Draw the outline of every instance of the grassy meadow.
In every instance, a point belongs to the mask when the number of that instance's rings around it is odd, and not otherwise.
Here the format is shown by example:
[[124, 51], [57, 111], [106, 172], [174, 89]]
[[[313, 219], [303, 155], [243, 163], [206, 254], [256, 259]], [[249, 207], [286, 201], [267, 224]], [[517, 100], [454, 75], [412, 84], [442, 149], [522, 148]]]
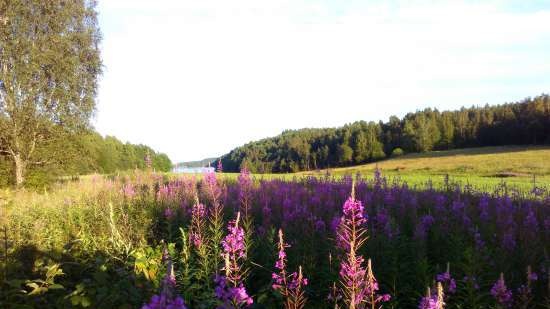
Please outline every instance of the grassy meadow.
[[[389, 179], [401, 181], [413, 186], [425, 186], [429, 181], [435, 186], [442, 186], [447, 174], [451, 181], [465, 185], [470, 185], [481, 190], [491, 191], [505, 183], [508, 187], [523, 190], [531, 190], [534, 183], [537, 187], [550, 188], [550, 147], [536, 147], [506, 146], [504, 147], [492, 147], [472, 148], [444, 151], [436, 151], [425, 153], [406, 154], [400, 157], [388, 159], [380, 162], [350, 167], [329, 169], [330, 174], [336, 176], [360, 174], [371, 178], [377, 168]], [[326, 174], [328, 170], [322, 170], [315, 172], [302, 172], [297, 174], [314, 176]]]
[[[347, 308], [346, 296], [354, 286], [377, 286], [369, 291], [373, 308], [415, 308], [439, 297], [447, 304], [445, 308], [548, 308], [550, 297], [548, 248], [550, 233], [549, 203], [550, 147], [487, 147], [483, 148], [406, 155], [372, 164], [305, 173], [283, 174], [216, 173], [189, 175], [137, 171], [107, 175], [94, 175], [65, 179], [49, 188], [37, 191], [4, 189], [0, 191], [0, 308], [221, 308], [287, 308], [287, 301], [302, 304], [298, 308]], [[533, 192], [533, 174], [539, 191]], [[373, 273], [372, 277], [357, 276], [363, 272]], [[503, 181], [510, 190], [501, 190]], [[165, 305], [155, 307], [161, 299]], [[506, 282], [497, 280], [502, 275]]]

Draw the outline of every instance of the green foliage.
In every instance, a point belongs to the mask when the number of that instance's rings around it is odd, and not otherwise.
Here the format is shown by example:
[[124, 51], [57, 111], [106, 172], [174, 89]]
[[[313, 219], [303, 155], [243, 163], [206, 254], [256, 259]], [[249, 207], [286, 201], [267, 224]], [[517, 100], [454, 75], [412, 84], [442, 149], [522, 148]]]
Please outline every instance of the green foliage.
[[45, 293], [51, 290], [64, 289], [63, 286], [54, 282], [56, 277], [64, 274], [59, 264], [51, 264], [53, 265], [42, 266], [38, 265], [41, 269], [41, 271], [45, 273], [45, 279], [40, 279], [30, 280], [24, 285], [31, 290], [26, 294], [30, 296], [35, 295], [40, 295]]
[[[29, 166], [25, 186], [32, 188], [41, 188], [49, 186], [61, 177], [68, 176], [84, 175], [94, 173], [109, 174], [121, 171], [139, 169], [146, 170], [145, 157], [149, 154], [152, 160], [152, 168], [157, 171], [167, 172], [171, 170], [172, 163], [166, 154], [156, 152], [148, 146], [123, 143], [116, 138], [111, 136], [104, 137], [93, 131], [87, 131], [82, 133], [69, 135], [65, 134], [64, 137], [51, 141], [48, 147], [44, 147], [41, 151], [52, 155], [52, 160], [48, 164]], [[14, 171], [13, 161], [7, 156], [0, 156], [0, 177], [0, 186], [2, 187], [12, 184]]]
[[398, 147], [392, 150], [394, 151], [392, 151], [391, 156], [392, 158], [397, 157], [404, 155], [404, 153], [403, 149], [402, 149]]
[[101, 72], [101, 61], [99, 53], [100, 36], [95, 8], [96, 1], [77, 1], [1, 0], [0, 6], [0, 153], [10, 156], [14, 164], [14, 181], [19, 186], [23, 184], [28, 168], [45, 164], [57, 156], [42, 151], [51, 146], [51, 142], [67, 133], [73, 133], [89, 126], [89, 120], [94, 110], [97, 87], [97, 79]]

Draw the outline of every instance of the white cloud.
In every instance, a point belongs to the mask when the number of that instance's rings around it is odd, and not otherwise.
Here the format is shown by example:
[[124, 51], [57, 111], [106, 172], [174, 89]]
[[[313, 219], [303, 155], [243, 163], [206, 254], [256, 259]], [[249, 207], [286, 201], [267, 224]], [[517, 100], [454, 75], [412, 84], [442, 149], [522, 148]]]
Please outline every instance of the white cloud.
[[149, 144], [166, 153], [175, 161], [195, 159], [224, 153], [245, 142], [279, 133], [282, 129], [315, 126], [335, 126], [357, 120], [376, 120], [430, 106], [446, 109], [470, 104], [498, 103], [548, 91], [550, 84], [550, 62], [546, 61], [550, 50], [550, 9], [517, 14], [495, 5], [482, 5], [462, 3], [399, 5], [376, 4], [372, 5], [353, 4], [346, 8], [338, 7], [339, 3], [307, 1], [214, 1], [140, 1], [118, 0], [101, 2], [100, 10], [103, 35], [103, 55], [106, 68], [102, 82], [97, 127], [103, 133], [113, 134], [125, 140]]

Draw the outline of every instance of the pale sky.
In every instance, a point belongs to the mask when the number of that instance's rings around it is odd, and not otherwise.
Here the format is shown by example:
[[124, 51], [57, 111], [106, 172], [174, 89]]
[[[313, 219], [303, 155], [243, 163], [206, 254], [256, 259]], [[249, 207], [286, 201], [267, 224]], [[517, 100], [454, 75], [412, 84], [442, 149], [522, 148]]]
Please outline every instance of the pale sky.
[[443, 110], [475, 105], [498, 104], [550, 92], [550, 1], [464, 1], [364, 1], [342, 0], [100, 0], [99, 6], [104, 72], [101, 81], [94, 125], [100, 133], [115, 136], [123, 141], [146, 144], [169, 155], [173, 162], [187, 161], [222, 155], [247, 142], [279, 134], [285, 129], [309, 127], [332, 127], [359, 120], [386, 120], [392, 115], [400, 116], [424, 107], [434, 107]]

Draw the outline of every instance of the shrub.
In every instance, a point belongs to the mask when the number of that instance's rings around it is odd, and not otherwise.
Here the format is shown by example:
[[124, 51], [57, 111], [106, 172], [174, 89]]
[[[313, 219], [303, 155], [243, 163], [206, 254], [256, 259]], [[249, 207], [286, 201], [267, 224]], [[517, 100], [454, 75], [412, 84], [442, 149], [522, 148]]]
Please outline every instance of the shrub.
[[404, 153], [403, 149], [402, 149], [398, 147], [398, 148], [393, 149], [392, 153], [391, 154], [392, 159], [394, 157], [398, 157], [404, 155]]

